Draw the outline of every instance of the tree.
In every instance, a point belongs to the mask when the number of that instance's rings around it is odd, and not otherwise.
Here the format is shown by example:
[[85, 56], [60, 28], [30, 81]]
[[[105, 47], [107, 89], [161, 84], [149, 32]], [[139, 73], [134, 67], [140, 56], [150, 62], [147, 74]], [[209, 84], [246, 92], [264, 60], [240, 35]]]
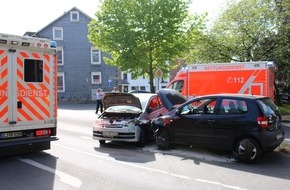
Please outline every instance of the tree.
[[190, 41], [188, 39], [189, 34], [194, 30], [198, 30], [198, 26], [195, 26], [199, 17], [189, 17], [188, 12], [189, 0], [104, 0], [99, 10], [96, 14], [96, 18], [92, 20], [89, 26], [89, 31], [88, 38], [93, 45], [110, 54], [111, 58], [104, 59], [108, 64], [116, 66], [120, 68], [124, 71], [130, 72], [138, 77], [144, 75], [149, 77], [150, 89], [154, 93], [153, 79], [155, 70], [159, 68], [166, 74], [171, 70], [165, 62], [171, 60], [189, 48]]
[[210, 32], [209, 37], [211, 43], [214, 47], [213, 50], [218, 59], [227, 59], [233, 61], [246, 61], [265, 60], [269, 59], [268, 54], [277, 46], [277, 40], [276, 40], [278, 24], [279, 24], [275, 8], [276, 10], [275, 2], [272, 0], [241, 0], [237, 1], [231, 1], [213, 25]]
[[[289, 74], [290, 64], [289, 60], [290, 54], [290, 0], [229, 0], [228, 4], [209, 28], [193, 42], [197, 46], [193, 46], [189, 54], [188, 59], [204, 62], [220, 62], [243, 61], [249, 61], [270, 60], [275, 62], [276, 66], [276, 80], [285, 80], [289, 83]], [[276, 102], [279, 102], [279, 94], [277, 93], [276, 96]], [[280, 91], [276, 88], [276, 92]]]

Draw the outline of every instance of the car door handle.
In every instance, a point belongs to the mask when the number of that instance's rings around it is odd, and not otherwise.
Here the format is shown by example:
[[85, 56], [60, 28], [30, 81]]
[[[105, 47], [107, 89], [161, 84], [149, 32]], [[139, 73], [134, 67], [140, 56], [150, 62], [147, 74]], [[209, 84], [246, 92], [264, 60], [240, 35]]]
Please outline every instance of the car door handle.
[[206, 121], [209, 123], [214, 123], [216, 121], [214, 119], [210, 119]]

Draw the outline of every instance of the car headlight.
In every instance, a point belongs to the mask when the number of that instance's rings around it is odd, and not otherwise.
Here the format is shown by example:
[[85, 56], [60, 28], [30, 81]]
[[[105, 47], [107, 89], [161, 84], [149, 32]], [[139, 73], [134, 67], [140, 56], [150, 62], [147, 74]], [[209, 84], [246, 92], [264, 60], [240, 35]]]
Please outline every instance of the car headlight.
[[129, 120], [127, 121], [126, 121], [125, 125], [126, 127], [130, 127], [138, 125], [138, 120]]

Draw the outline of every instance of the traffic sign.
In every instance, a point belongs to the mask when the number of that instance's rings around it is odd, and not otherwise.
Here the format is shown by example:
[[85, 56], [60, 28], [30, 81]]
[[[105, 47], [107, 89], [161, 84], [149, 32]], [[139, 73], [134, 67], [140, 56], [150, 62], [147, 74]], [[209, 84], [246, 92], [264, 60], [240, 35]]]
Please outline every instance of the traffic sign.
[[157, 68], [156, 72], [155, 70], [155, 75], [158, 79], [162, 78], [163, 74], [163, 71], [159, 68]]

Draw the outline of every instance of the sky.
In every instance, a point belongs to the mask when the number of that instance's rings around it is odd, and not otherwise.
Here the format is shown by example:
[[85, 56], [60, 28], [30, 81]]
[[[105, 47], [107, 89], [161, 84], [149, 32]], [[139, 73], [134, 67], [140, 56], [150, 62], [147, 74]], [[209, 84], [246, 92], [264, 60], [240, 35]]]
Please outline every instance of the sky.
[[[5, 0], [1, 1], [0, 22], [0, 33], [12, 34], [19, 35], [24, 35], [25, 32], [36, 32], [40, 30], [56, 19], [63, 15], [63, 13], [69, 10], [74, 7], [78, 8], [85, 13], [93, 18], [98, 9], [99, 5], [100, 5], [99, 0]], [[226, 1], [227, 0], [192, 0], [192, 3], [190, 7], [190, 12], [201, 14], [199, 13], [209, 12], [209, 18], [214, 17], [218, 12]]]

